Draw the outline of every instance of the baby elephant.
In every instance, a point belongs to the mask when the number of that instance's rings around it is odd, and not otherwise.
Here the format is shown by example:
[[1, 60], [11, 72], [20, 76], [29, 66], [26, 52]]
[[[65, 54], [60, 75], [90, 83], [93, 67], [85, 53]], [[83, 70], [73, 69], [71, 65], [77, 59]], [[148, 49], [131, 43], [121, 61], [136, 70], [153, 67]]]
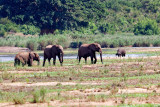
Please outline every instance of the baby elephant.
[[116, 54], [118, 57], [122, 57], [120, 56], [125, 57], [126, 51], [123, 49], [118, 49]]
[[14, 65], [15, 67], [18, 63], [19, 66], [21, 61], [23, 67], [24, 65], [28, 64], [28, 66], [32, 66], [33, 61], [36, 60], [38, 62], [38, 66], [40, 63], [40, 59], [38, 54], [34, 52], [19, 52], [15, 57], [14, 61]]

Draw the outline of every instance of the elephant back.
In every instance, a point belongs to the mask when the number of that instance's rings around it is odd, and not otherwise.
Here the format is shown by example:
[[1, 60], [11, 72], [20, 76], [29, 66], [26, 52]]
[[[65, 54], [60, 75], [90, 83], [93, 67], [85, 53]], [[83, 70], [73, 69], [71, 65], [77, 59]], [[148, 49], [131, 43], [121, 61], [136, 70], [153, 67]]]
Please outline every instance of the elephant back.
[[51, 49], [53, 45], [49, 45], [45, 47], [47, 48], [44, 49], [44, 56], [49, 58], [50, 56], [51, 58]]
[[60, 45], [53, 45], [51, 49], [51, 53], [57, 55], [61, 53], [63, 53], [63, 47]]
[[119, 54], [125, 54], [127, 52], [123, 49], [118, 49], [117, 52]]
[[19, 51], [18, 56], [23, 58], [24, 60], [28, 60], [29, 58], [29, 52], [20, 52]]

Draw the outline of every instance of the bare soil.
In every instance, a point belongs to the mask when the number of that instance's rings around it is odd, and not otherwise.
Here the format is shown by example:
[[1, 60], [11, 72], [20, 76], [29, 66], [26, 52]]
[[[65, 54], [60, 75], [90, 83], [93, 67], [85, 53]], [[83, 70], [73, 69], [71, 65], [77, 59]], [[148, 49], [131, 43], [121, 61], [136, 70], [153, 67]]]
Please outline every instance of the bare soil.
[[25, 52], [29, 51], [29, 49], [28, 48], [14, 47], [10, 47], [6, 46], [4, 47], [0, 47], [0, 53], [12, 53]]
[[[3, 80], [0, 84], [0, 90], [6, 92], [28, 92], [30, 93], [37, 88], [39, 89], [43, 87], [55, 91], [46, 94], [47, 98], [48, 97], [56, 96], [58, 92], [54, 90], [61, 90], [60, 94], [62, 98], [67, 98], [64, 100], [60, 100], [54, 99], [47, 101], [44, 103], [33, 103], [27, 102], [21, 105], [16, 105], [12, 102], [0, 103], [0, 107], [37, 107], [60, 106], [83, 106], [81, 107], [90, 106], [115, 106], [123, 104], [129, 105], [140, 104], [160, 104], [160, 77], [158, 77], [160, 73], [160, 56], [151, 56], [153, 57], [134, 58], [127, 60], [125, 60], [130, 58], [104, 58], [104, 61], [108, 63], [104, 64], [100, 64], [86, 65], [84, 64], [80, 65], [62, 66], [58, 66], [36, 67], [38, 66], [30, 67], [23, 68], [21, 67], [6, 71], [13, 76], [12, 78]], [[142, 52], [148, 50], [145, 48], [138, 49], [133, 48], [133, 50], [129, 49], [132, 51]], [[150, 49], [149, 47], [148, 51], [160, 51], [160, 48]], [[6, 64], [6, 66], [13, 67], [13, 64]], [[0, 75], [4, 75], [2, 74], [6, 72], [5, 69], [3, 72], [0, 72]], [[48, 75], [40, 75], [45, 73], [46, 71]]]

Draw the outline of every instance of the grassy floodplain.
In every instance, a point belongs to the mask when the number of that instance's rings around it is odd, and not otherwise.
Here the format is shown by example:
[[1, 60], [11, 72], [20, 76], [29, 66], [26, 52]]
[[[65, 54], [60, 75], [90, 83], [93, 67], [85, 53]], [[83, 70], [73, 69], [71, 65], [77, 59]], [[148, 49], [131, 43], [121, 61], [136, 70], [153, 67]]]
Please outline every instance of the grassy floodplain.
[[[38, 64], [35, 62], [33, 67], [27, 67], [29, 66], [21, 67], [22, 66], [14, 67], [12, 62], [6, 62], [0, 63], [0, 81], [1, 85], [0, 90], [0, 101], [2, 105], [23, 104], [20, 106], [35, 106], [40, 103], [41, 106], [74, 106], [85, 105], [85, 106], [93, 104], [93, 105], [110, 106], [158, 106], [159, 102], [160, 94], [160, 56], [159, 58], [160, 48], [137, 48], [125, 47], [129, 54], [135, 54], [139, 53], [150, 54], [149, 56], [133, 58], [126, 57], [126, 58], [116, 58], [104, 57], [104, 64], [101, 64], [100, 60], [98, 60], [97, 64], [90, 64], [90, 58], [88, 58], [88, 62], [89, 63], [85, 64], [83, 59], [79, 65], [77, 59], [65, 59], [63, 66], [60, 66], [59, 62], [57, 62], [56, 66], [51, 66], [47, 64], [45, 67], [35, 65]], [[106, 54], [111, 54], [116, 52], [116, 48], [113, 48], [103, 52]], [[72, 53], [77, 53], [77, 50], [72, 50]], [[64, 51], [66, 53], [72, 49], [68, 49]]]

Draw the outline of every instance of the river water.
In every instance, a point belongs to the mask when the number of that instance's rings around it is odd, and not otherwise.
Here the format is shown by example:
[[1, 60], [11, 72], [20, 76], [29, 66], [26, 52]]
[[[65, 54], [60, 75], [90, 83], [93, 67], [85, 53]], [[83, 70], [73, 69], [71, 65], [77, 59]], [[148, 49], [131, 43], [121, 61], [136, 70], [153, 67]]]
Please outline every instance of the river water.
[[[15, 55], [0, 55], [0, 62], [14, 61], [14, 59]], [[126, 57], [134, 58], [137, 57], [144, 57], [148, 55], [146, 54], [127, 54]], [[64, 59], [76, 59], [77, 58], [77, 54], [65, 54], [64, 57]], [[111, 58], [118, 57], [114, 54], [103, 54], [102, 58], [103, 56], [103, 58], [108, 57], [109, 58], [110, 57]], [[40, 55], [40, 59], [43, 59], [43, 55]], [[97, 54], [97, 58], [101, 57], [99, 56], [101, 55]]]

